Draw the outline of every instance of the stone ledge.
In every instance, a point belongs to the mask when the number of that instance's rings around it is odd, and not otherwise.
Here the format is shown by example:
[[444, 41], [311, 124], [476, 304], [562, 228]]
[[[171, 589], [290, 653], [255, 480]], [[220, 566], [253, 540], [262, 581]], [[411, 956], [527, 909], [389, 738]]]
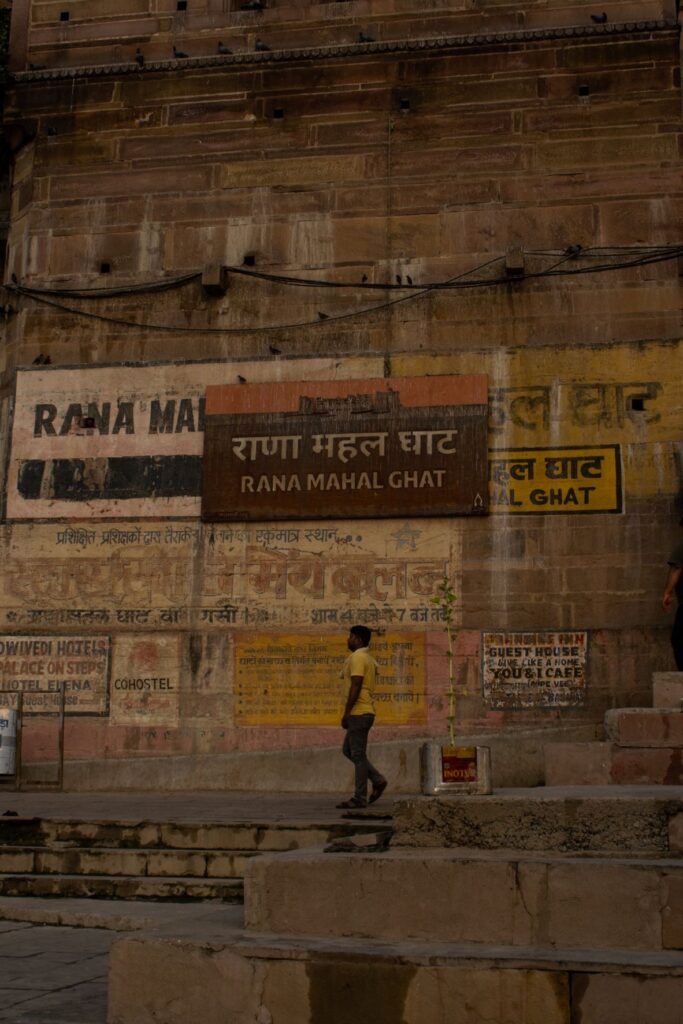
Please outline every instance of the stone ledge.
[[[638, 1004], [644, 999], [657, 1006], [658, 1024], [678, 1024], [683, 990], [683, 955], [605, 951], [598, 956], [588, 950], [541, 947], [510, 948], [411, 943], [379, 944], [338, 939], [333, 942], [315, 940], [288, 941], [277, 935], [232, 941], [172, 939], [169, 934], [165, 940], [146, 937], [122, 938], [111, 947], [108, 1024], [150, 1024], [161, 1019], [170, 1024], [199, 1019], [205, 1024], [223, 1024], [228, 1019], [297, 1024], [310, 1019], [336, 1024], [352, 1019], [392, 1024], [401, 1019], [406, 1024], [452, 1024], [453, 1019], [474, 1022], [493, 1020], [500, 1024], [566, 1024], [572, 1011], [580, 1009], [582, 1024], [642, 1024], [646, 1017], [623, 1012], [635, 986]], [[619, 1013], [611, 1010], [619, 1002]]]
[[162, 61], [148, 61], [142, 68], [133, 61], [123, 63], [53, 68], [11, 73], [8, 77], [11, 83], [50, 81], [58, 79], [140, 74], [216, 67], [229, 68], [246, 64], [264, 64], [305, 60], [360, 56], [388, 53], [417, 53], [424, 50], [443, 50], [505, 44], [512, 45], [557, 40], [629, 35], [636, 33], [678, 30], [677, 23], [665, 19], [600, 25], [563, 27], [391, 41], [242, 53], [225, 56], [212, 56]]

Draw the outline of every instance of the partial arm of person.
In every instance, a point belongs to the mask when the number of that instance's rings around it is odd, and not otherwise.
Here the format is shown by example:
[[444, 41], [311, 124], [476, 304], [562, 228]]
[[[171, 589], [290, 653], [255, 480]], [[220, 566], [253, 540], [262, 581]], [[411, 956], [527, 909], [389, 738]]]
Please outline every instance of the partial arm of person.
[[668, 611], [672, 603], [675, 589], [683, 573], [683, 566], [670, 566], [668, 574], [662, 599], [662, 606], [664, 611]]
[[351, 677], [351, 681], [341, 724], [345, 730], [348, 726], [348, 718], [360, 694], [363, 682], [363, 676], [355, 675]]

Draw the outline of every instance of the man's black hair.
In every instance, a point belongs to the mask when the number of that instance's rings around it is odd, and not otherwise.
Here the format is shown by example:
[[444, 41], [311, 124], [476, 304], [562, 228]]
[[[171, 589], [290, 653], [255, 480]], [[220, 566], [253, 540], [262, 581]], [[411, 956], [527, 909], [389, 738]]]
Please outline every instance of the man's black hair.
[[350, 628], [350, 633], [358, 637], [366, 648], [369, 645], [372, 633], [371, 629], [363, 625], [355, 625]]

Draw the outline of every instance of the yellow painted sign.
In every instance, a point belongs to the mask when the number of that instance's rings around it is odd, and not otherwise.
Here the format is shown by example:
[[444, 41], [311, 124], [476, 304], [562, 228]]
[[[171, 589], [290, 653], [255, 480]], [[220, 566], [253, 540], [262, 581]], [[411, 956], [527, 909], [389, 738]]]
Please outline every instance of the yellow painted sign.
[[614, 513], [622, 511], [622, 494], [620, 450], [618, 444], [577, 448], [560, 447], [556, 448], [498, 449], [489, 451], [489, 487], [490, 507], [492, 512], [512, 514], [550, 513]]
[[[254, 634], [237, 639], [235, 647], [235, 723], [244, 726], [340, 726], [346, 695], [340, 671], [348, 654], [344, 636], [324, 637], [288, 634], [266, 635]], [[424, 634], [388, 633], [374, 639], [369, 650], [379, 665], [376, 687], [373, 693], [377, 725], [425, 724], [427, 717], [425, 686], [425, 653]]]

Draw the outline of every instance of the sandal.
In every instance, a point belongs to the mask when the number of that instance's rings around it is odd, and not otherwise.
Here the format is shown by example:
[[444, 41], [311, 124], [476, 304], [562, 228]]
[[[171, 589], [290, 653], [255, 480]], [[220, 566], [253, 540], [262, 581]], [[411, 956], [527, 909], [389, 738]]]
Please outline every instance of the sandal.
[[388, 784], [387, 780], [383, 780], [373, 788], [368, 801], [369, 805], [373, 803], [379, 799], [386, 789]]
[[339, 803], [335, 806], [340, 809], [355, 809], [353, 808], [361, 809], [367, 807], [367, 802], [359, 800], [355, 797], [348, 800]]

